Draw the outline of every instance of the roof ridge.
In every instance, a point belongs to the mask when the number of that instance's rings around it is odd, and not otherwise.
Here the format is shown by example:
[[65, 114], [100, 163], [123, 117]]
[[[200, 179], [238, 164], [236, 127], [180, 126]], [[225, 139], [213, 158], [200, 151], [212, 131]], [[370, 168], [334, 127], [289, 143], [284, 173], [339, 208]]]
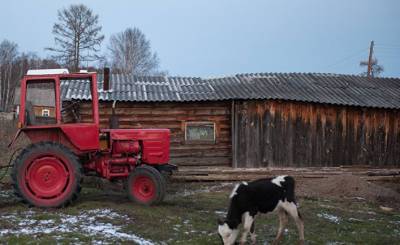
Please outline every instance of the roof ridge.
[[[162, 75], [137, 75], [133, 74], [113, 73], [110, 75], [115, 76], [126, 77], [149, 78], [153, 78], [176, 79], [189, 79], [210, 80], [215, 79], [228, 78], [240, 76], [257, 76], [280, 75], [311, 75], [334, 76], [347, 76], [365, 78], [365, 76], [358, 74], [353, 74], [325, 72], [257, 72], [253, 73], [238, 73], [230, 75], [218, 75], [205, 77], [197, 76], [182, 76], [176, 75], [172, 76]], [[400, 79], [400, 77], [374, 77], [374, 79]], [[102, 75], [102, 73], [99, 74]]]

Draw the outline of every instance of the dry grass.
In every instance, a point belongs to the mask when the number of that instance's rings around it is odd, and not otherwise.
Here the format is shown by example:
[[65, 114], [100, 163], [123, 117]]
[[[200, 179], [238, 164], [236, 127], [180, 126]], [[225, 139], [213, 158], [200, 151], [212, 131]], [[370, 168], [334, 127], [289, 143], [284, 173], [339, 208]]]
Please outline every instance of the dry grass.
[[6, 165], [10, 156], [10, 151], [7, 146], [12, 139], [16, 131], [15, 126], [15, 122], [13, 121], [8, 120], [0, 119], [0, 134], [1, 138], [0, 143], [0, 165]]
[[[10, 161], [13, 153], [18, 149], [22, 148], [28, 144], [29, 144], [29, 140], [23, 135], [16, 141], [12, 148], [8, 148], [8, 144], [10, 143], [14, 136], [17, 130], [16, 127], [16, 121], [10, 120], [6, 120], [0, 117], [0, 166], [6, 166]], [[0, 169], [0, 182], [5, 182], [5, 183], [9, 182], [10, 178], [9, 173], [10, 169], [6, 168], [2, 168], [4, 169]]]

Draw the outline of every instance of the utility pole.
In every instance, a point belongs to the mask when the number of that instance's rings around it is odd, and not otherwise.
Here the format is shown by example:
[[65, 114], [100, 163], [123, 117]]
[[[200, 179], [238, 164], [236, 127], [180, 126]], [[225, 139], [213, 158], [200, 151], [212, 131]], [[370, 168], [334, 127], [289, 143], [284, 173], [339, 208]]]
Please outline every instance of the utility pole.
[[372, 59], [373, 55], [374, 41], [371, 41], [370, 45], [369, 56], [368, 63], [368, 67], [367, 74], [370, 79], [372, 76]]

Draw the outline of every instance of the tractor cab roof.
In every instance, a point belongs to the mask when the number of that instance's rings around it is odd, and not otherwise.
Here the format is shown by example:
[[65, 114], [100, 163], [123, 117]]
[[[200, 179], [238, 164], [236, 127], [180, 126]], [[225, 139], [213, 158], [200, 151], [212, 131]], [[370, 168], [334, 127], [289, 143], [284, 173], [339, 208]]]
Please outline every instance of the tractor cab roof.
[[80, 70], [79, 72], [75, 73], [71, 73], [66, 69], [62, 68], [64, 69], [42, 69], [28, 70], [26, 76], [25, 74], [25, 79], [32, 79], [36, 80], [41, 79], [47, 79], [51, 78], [58, 77], [61, 79], [66, 79], [64, 80], [71, 79], [85, 79], [92, 78], [92, 76], [97, 73], [95, 72], [89, 72], [86, 70]]

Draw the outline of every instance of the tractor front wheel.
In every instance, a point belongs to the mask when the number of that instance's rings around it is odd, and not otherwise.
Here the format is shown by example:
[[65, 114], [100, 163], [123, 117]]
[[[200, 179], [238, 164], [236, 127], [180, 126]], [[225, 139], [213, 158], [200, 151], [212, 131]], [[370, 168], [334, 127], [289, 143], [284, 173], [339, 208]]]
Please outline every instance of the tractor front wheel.
[[130, 175], [128, 179], [127, 184], [128, 197], [133, 201], [140, 204], [145, 205], [149, 205], [156, 204], [160, 203], [163, 199], [165, 195], [166, 189], [166, 183], [164, 178], [158, 170], [150, 166], [143, 165], [136, 168]]
[[32, 144], [22, 151], [20, 155], [15, 160], [12, 173], [13, 184], [16, 194], [29, 204], [34, 206], [48, 208], [58, 207], [67, 205], [76, 198], [81, 188], [80, 184], [82, 177], [82, 168], [77, 157], [67, 148], [62, 145], [50, 142], [43, 142]]

